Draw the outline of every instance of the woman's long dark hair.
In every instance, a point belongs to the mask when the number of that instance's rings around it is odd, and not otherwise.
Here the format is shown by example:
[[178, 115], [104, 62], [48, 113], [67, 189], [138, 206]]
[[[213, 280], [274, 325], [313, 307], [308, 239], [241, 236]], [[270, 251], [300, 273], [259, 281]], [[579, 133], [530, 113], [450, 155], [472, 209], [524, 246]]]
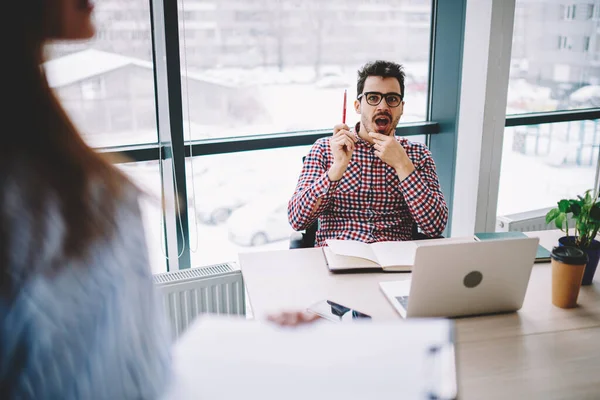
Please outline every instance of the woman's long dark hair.
[[[5, 211], [8, 183], [17, 183], [22, 199], [23, 216], [30, 218], [33, 237], [28, 238], [31, 252], [41, 248], [44, 242], [45, 218], [50, 201], [57, 205], [64, 227], [63, 254], [67, 259], [84, 257], [94, 241], [110, 236], [114, 229], [116, 216], [116, 206], [129, 182], [120, 171], [85, 144], [50, 87], [42, 68], [46, 30], [43, 16], [52, 3], [45, 0], [30, 0], [26, 1], [10, 1], [2, 6], [12, 17], [11, 32], [2, 32], [0, 52], [2, 53], [0, 80], [0, 97], [4, 97], [0, 109], [0, 224], [0, 294], [11, 293], [16, 281], [25, 278], [40, 267], [26, 262], [22, 271], [9, 270], [11, 234], [10, 217]], [[60, 269], [62, 264], [57, 262], [53, 269]], [[24, 177], [25, 181], [13, 181]]]

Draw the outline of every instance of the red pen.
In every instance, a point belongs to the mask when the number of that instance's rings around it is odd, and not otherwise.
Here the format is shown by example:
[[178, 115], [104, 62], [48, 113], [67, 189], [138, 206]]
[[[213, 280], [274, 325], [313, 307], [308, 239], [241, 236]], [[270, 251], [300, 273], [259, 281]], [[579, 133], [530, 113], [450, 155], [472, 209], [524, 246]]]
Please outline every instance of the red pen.
[[347, 90], [345, 89], [344, 93], [343, 108], [343, 112], [342, 123], [346, 124], [346, 112], [347, 94]]

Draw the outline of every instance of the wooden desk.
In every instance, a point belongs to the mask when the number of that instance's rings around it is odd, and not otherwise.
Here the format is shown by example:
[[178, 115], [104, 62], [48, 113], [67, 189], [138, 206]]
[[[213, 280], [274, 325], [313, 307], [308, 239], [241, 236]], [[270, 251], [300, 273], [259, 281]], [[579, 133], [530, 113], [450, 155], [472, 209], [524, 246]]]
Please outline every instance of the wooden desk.
[[[582, 288], [579, 297], [579, 308], [564, 311], [551, 304], [551, 269], [549, 263], [534, 265], [523, 308], [519, 312], [501, 315], [456, 319], [458, 350], [458, 373], [461, 399], [551, 399], [600, 398], [600, 282], [598, 274], [593, 285]], [[400, 319], [399, 315], [380, 291], [378, 283], [385, 280], [409, 279], [410, 273], [331, 274], [327, 268], [320, 248], [240, 254], [240, 262], [253, 312], [256, 317], [263, 318], [265, 314], [283, 309], [303, 309], [320, 300], [329, 299], [372, 315], [374, 319]], [[540, 244], [551, 250], [562, 233], [557, 230], [527, 233], [540, 238]]]

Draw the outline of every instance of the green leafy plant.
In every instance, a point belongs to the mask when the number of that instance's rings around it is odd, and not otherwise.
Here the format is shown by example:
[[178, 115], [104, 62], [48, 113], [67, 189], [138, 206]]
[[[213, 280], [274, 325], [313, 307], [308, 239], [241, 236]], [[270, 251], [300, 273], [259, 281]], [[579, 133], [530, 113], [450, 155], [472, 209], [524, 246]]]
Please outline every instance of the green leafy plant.
[[569, 216], [572, 216], [574, 223], [574, 242], [576, 246], [582, 249], [588, 249], [600, 229], [600, 202], [598, 202], [598, 195], [592, 197], [591, 190], [587, 190], [583, 196], [577, 196], [577, 199], [562, 199], [557, 203], [558, 207], [550, 210], [546, 216], [546, 223], [554, 222], [557, 228], [566, 233], [569, 238]]

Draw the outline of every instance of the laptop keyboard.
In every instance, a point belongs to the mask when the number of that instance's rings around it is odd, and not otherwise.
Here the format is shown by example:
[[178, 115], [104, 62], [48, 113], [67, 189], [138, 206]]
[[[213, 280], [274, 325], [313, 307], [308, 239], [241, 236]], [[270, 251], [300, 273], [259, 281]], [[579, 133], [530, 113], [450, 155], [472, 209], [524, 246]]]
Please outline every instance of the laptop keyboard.
[[405, 308], [403, 309], [407, 309], [408, 300], [409, 296], [396, 296], [396, 300]]

